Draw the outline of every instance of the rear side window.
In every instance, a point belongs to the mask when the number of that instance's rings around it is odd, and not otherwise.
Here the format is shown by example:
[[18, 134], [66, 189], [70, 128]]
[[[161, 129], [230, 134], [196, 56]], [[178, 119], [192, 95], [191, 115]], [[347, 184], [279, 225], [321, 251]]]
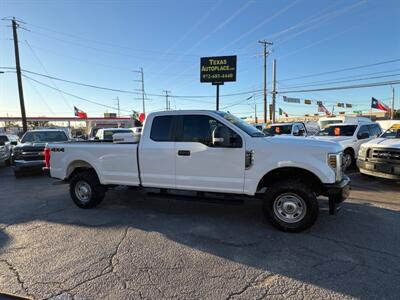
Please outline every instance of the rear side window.
[[153, 119], [150, 136], [150, 138], [155, 141], [165, 142], [170, 141], [174, 141], [172, 133], [173, 116], [158, 116]]

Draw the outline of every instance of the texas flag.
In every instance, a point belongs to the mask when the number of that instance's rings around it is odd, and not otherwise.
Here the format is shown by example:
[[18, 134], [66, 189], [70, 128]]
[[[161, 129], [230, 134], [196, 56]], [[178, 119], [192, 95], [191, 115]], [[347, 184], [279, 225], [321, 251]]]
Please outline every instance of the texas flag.
[[74, 113], [76, 117], [77, 115], [77, 117], [86, 119], [87, 118], [87, 114], [81, 110], [74, 106]]
[[390, 111], [389, 107], [386, 105], [381, 101], [373, 97], [372, 96], [371, 108], [373, 108], [381, 110], [388, 112]]

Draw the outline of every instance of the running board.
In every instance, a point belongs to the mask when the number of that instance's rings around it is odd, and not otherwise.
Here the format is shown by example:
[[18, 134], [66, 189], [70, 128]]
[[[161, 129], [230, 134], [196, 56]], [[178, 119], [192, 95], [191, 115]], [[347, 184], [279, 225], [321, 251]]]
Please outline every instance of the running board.
[[216, 195], [211, 193], [199, 192], [176, 192], [169, 190], [161, 189], [157, 192], [152, 189], [146, 192], [148, 195], [165, 198], [173, 200], [188, 201], [207, 203], [221, 204], [236, 205], [241, 205], [244, 203], [244, 199], [240, 199], [234, 198], [230, 195], [226, 195], [222, 194], [220, 195]]

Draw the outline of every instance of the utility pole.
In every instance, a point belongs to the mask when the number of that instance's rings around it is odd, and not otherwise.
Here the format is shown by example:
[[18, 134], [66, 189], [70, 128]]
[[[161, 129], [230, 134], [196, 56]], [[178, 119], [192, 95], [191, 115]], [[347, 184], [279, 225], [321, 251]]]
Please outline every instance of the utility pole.
[[133, 72], [140, 73], [141, 79], [139, 80], [133, 80], [141, 83], [141, 88], [139, 89], [135, 89], [135, 91], [140, 91], [142, 96], [140, 99], [141, 101], [142, 99], [142, 111], [145, 115], [145, 97], [144, 80], [144, 74], [143, 69], [141, 66], [140, 71], [135, 71]]
[[169, 93], [171, 93], [171, 91], [166, 90], [162, 91], [165, 93], [166, 99], [166, 111], [169, 111], [170, 109]]
[[24, 134], [27, 130], [27, 122], [25, 108], [23, 91], [22, 80], [20, 63], [19, 50], [18, 40], [17, 33], [18, 24], [14, 17], [12, 20], [13, 37], [14, 43], [15, 56], [16, 66], [17, 79], [18, 83], [18, 88], [20, 103], [22, 121], [23, 129]]
[[276, 86], [276, 59], [274, 59], [273, 62], [273, 78], [272, 95], [272, 122], [275, 123], [275, 119], [276, 105], [276, 93], [277, 95]]
[[393, 86], [392, 88], [392, 102], [391, 117], [392, 121], [394, 118], [395, 110], [394, 110], [395, 94], [395, 90]]
[[255, 119], [255, 124], [258, 124], [257, 113], [257, 104], [255, 103], [254, 111]]
[[263, 93], [264, 111], [264, 123], [268, 122], [267, 121], [267, 56], [269, 53], [269, 51], [267, 51], [267, 46], [272, 45], [273, 45], [273, 43], [269, 41], [265, 40], [260, 40], [259, 43], [263, 45], [263, 49], [264, 65], [263, 73], [264, 73], [263, 89]]
[[120, 103], [118, 95], [116, 99], [115, 99], [117, 103], [117, 108], [118, 112], [117, 116], [120, 117]]

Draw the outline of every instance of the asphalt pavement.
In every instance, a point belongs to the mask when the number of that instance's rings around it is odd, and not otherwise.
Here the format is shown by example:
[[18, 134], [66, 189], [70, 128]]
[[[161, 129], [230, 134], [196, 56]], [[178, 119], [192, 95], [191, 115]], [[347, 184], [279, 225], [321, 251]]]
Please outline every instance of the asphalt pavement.
[[0, 292], [15, 294], [36, 299], [156, 299], [167, 298], [190, 299], [260, 299], [264, 298], [285, 299], [324, 298], [399, 299], [400, 288], [400, 183], [364, 177], [353, 171], [351, 198], [346, 202], [338, 215], [329, 216], [323, 199], [319, 218], [312, 228], [300, 234], [284, 233], [276, 230], [264, 219], [259, 200], [247, 200], [242, 204], [235, 202], [224, 203], [193, 200], [187, 201], [164, 198], [138, 190], [122, 187], [109, 191], [104, 201], [96, 209], [84, 210], [75, 206], [70, 198], [67, 185], [56, 185], [54, 180], [41, 176], [31, 176], [19, 179], [14, 178], [10, 168], [0, 167]]

